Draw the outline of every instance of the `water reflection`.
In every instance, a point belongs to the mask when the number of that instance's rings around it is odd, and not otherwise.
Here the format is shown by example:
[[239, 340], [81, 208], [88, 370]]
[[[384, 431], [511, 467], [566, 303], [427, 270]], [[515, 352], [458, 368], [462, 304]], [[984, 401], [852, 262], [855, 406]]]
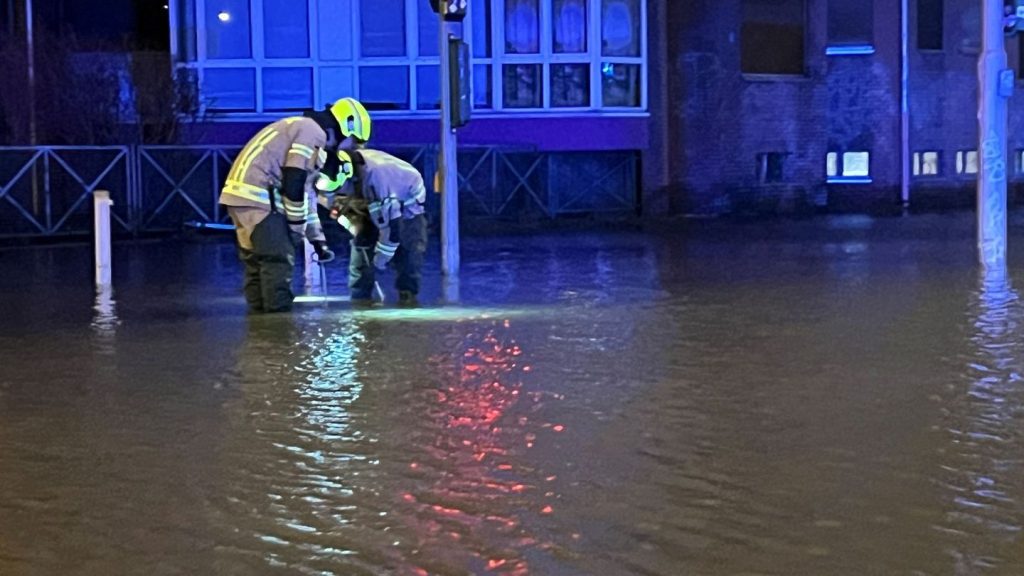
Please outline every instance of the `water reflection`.
[[117, 304], [114, 298], [113, 288], [110, 285], [97, 288], [97, 292], [93, 309], [94, 314], [91, 324], [93, 331], [98, 334], [112, 334], [120, 324], [117, 312]]
[[517, 576], [531, 573], [523, 552], [540, 544], [525, 526], [523, 514], [551, 514], [551, 505], [534, 504], [527, 494], [546, 490], [521, 459], [534, 444], [537, 434], [530, 432], [529, 407], [540, 401], [540, 396], [525, 391], [522, 378], [531, 368], [524, 363], [523, 351], [510, 332], [511, 323], [507, 319], [467, 332], [452, 353], [435, 354], [428, 360], [437, 385], [421, 393], [425, 401], [424, 428], [416, 442], [409, 468], [418, 485], [401, 496], [406, 504], [405, 520], [411, 524], [418, 539], [417, 547], [429, 561], [416, 568], [417, 573], [459, 573], [460, 569], [476, 573], [487, 571]]
[[949, 447], [943, 476], [948, 478], [945, 486], [953, 492], [953, 505], [940, 529], [957, 539], [951, 550], [957, 574], [973, 574], [998, 569], [1003, 562], [1015, 556], [1021, 529], [1021, 503], [1015, 498], [1021, 491], [1021, 432], [1019, 420], [1023, 400], [1021, 382], [1024, 371], [1019, 329], [1024, 316], [1018, 294], [1005, 270], [995, 269], [981, 272], [978, 288], [973, 295], [968, 318], [968, 338], [974, 349], [966, 360], [965, 385], [947, 404]]

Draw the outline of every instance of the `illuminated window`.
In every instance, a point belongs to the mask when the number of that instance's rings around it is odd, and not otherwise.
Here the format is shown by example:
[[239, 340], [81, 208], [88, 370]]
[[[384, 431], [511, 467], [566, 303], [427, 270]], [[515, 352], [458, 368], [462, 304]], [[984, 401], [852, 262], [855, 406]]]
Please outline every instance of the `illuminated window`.
[[968, 151], [958, 151], [956, 155], [956, 173], [962, 175], [968, 175], [977, 174], [978, 170], [978, 155], [976, 150], [972, 150]]
[[867, 152], [847, 152], [843, 154], [842, 167], [842, 177], [866, 177], [870, 175], [870, 154]]
[[828, 152], [826, 159], [826, 175], [830, 181], [841, 182], [845, 181], [854, 182], [870, 182], [870, 153], [865, 151], [851, 151], [842, 153]]
[[938, 175], [940, 171], [940, 157], [938, 152], [914, 152], [912, 160], [912, 172], [914, 176], [931, 176]]
[[[169, 5], [174, 31], [174, 56], [180, 66], [196, 71], [201, 80], [201, 98], [212, 112], [278, 113], [309, 106], [322, 106], [343, 96], [357, 97], [372, 110], [402, 114], [435, 113], [440, 103], [438, 18], [426, 0], [170, 0]], [[472, 51], [474, 107], [496, 112], [586, 113], [603, 111], [641, 112], [647, 107], [647, 0], [469, 0], [469, 14], [462, 31]], [[231, 77], [242, 83], [232, 87]]]

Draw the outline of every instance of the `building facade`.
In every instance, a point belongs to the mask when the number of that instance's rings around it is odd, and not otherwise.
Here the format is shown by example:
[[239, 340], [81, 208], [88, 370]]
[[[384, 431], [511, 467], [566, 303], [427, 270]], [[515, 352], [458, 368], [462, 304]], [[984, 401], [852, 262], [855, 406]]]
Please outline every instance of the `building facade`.
[[[462, 163], [468, 202], [478, 196], [484, 213], [536, 212], [547, 216], [602, 210], [633, 212], [640, 208], [641, 156], [649, 148], [648, 11], [647, 0], [472, 0], [462, 29], [473, 55], [474, 119], [460, 131], [460, 143], [466, 152]], [[439, 98], [438, 21], [427, 0], [171, 0], [172, 54], [178, 65], [194, 73], [214, 129], [205, 125], [205, 141], [229, 144], [241, 143], [267, 120], [353, 95], [363, 102], [375, 117], [374, 146], [403, 150], [422, 160], [414, 149], [437, 142]], [[473, 187], [474, 178], [489, 171], [499, 173]]]
[[[976, 115], [977, 69], [981, 23], [977, 0], [472, 0], [463, 33], [473, 50], [474, 120], [459, 133], [466, 150], [463, 198], [487, 214], [536, 212], [549, 216], [591, 211], [641, 212], [646, 214], [811, 213], [826, 211], [890, 212], [972, 206], [978, 161]], [[201, 135], [206, 142], [240, 144], [267, 120], [352, 94], [374, 113], [378, 147], [411, 149], [437, 142], [438, 72], [437, 21], [426, 0], [171, 0], [172, 50], [176, 63], [194, 73], [213, 121]], [[1024, 95], [1011, 98], [1010, 143], [1014, 191], [1024, 183]], [[1007, 39], [1011, 64], [1021, 70], [1019, 40]], [[902, 189], [904, 169], [911, 175], [909, 191]]]
[[[677, 210], [695, 213], [788, 213], [831, 211], [897, 212], [906, 204], [912, 211], [973, 206], [977, 166], [977, 60], [980, 49], [980, 3], [970, 0], [738, 0], [723, 1], [695, 0], [684, 3], [669, 3], [668, 64], [668, 159], [670, 199]], [[1024, 95], [1010, 99], [1011, 199], [1024, 182]], [[1021, 71], [1019, 39], [1006, 39], [1011, 66]], [[906, 95], [909, 145], [904, 154], [902, 105]], [[909, 195], [901, 189], [904, 165], [910, 176]]]

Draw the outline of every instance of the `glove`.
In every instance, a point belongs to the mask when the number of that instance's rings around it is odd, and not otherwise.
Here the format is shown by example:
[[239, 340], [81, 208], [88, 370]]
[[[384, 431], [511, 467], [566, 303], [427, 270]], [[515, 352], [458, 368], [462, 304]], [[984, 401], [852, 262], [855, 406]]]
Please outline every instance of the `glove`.
[[374, 266], [379, 270], [386, 270], [388, 264], [394, 256], [399, 246], [397, 243], [390, 243], [380, 239], [375, 245]]
[[317, 257], [317, 261], [322, 264], [328, 263], [334, 260], [335, 256], [334, 252], [329, 249], [326, 242], [322, 241], [311, 242]]

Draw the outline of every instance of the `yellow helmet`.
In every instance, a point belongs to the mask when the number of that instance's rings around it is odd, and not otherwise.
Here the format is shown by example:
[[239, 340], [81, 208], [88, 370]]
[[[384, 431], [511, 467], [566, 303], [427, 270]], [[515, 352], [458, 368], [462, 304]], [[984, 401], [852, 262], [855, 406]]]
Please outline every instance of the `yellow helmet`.
[[367, 142], [371, 134], [371, 119], [365, 107], [358, 101], [353, 98], [342, 98], [330, 107], [330, 111], [340, 126], [342, 134], [345, 138], [352, 137], [361, 142]]
[[333, 179], [322, 172], [318, 178], [316, 183], [316, 187], [320, 192], [329, 193], [334, 193], [341, 189], [345, 184], [354, 174], [354, 169], [351, 157], [345, 150], [339, 150], [336, 155], [339, 162], [337, 175]]

